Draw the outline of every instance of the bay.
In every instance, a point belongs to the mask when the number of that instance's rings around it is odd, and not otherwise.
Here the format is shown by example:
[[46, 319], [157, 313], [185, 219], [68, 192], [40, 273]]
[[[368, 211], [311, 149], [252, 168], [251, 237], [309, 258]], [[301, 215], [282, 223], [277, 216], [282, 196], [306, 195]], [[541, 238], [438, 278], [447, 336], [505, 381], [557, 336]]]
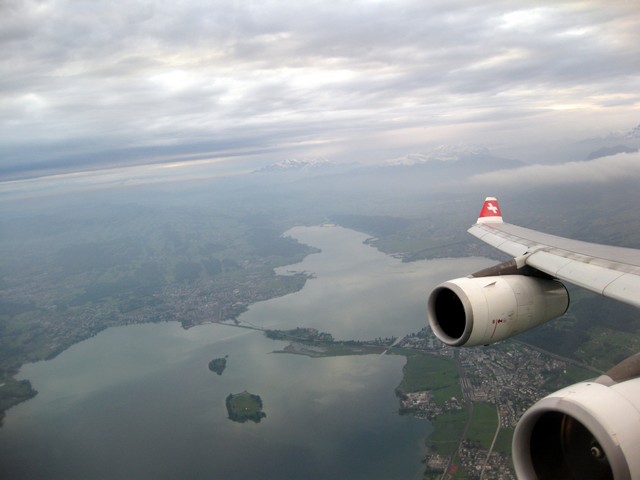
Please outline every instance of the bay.
[[[351, 478], [356, 479], [421, 479], [424, 440], [432, 428], [428, 422], [397, 414], [398, 401], [393, 392], [402, 377], [403, 357], [374, 355], [315, 359], [271, 352], [283, 348], [286, 343], [269, 340], [259, 332], [217, 324], [202, 325], [184, 331], [177, 322], [112, 328], [75, 345], [52, 360], [23, 366], [19, 378], [29, 378], [40, 393], [33, 399], [9, 410], [0, 434], [0, 478], [66, 478], [116, 478], [299, 479]], [[370, 338], [401, 335], [419, 330], [424, 324], [426, 293], [439, 281], [486, 266], [487, 259], [442, 260], [405, 264], [363, 243], [366, 235], [338, 227], [297, 227], [288, 234], [323, 251], [280, 271], [305, 271], [315, 275], [300, 292], [253, 305], [239, 320], [267, 327], [290, 328], [309, 325], [340, 338]], [[267, 417], [259, 423], [234, 423], [226, 418], [225, 396], [246, 390], [261, 396]], [[221, 377], [208, 370], [209, 360], [227, 355], [227, 367]]]

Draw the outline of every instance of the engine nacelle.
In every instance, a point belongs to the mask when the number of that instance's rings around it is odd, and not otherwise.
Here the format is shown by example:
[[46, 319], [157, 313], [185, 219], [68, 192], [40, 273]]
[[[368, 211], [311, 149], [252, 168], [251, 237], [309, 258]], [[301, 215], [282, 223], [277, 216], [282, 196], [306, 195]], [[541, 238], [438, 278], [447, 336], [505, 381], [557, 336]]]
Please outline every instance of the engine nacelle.
[[640, 455], [638, 449], [640, 442], [640, 379], [636, 378], [608, 386], [595, 381], [579, 383], [549, 395], [532, 406], [520, 419], [513, 438], [513, 460], [518, 478], [529, 479], [610, 479], [617, 480], [640, 479]]
[[469, 346], [489, 344], [513, 336], [564, 314], [569, 306], [569, 295], [563, 284], [558, 281], [522, 275], [502, 275], [498, 276], [458, 278], [444, 283], [434, 289], [428, 300], [428, 321], [435, 335], [446, 344], [453, 346]]

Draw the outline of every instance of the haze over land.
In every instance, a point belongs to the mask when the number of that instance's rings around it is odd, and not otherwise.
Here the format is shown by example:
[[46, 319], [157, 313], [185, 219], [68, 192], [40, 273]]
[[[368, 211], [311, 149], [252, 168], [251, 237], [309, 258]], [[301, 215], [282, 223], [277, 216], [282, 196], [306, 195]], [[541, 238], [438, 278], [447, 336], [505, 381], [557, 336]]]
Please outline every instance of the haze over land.
[[[465, 231], [476, 217], [481, 200], [488, 193], [499, 196], [507, 221], [566, 236], [632, 247], [640, 246], [639, 215], [637, 209], [640, 153], [621, 153], [588, 161], [533, 166], [493, 155], [489, 150], [456, 146], [412, 156], [409, 161], [380, 166], [348, 165], [316, 160], [281, 161], [254, 171], [230, 174], [226, 166], [206, 164], [139, 166], [4, 182], [2, 190], [2, 298], [4, 329], [2, 340], [5, 375], [10, 377], [24, 361], [53, 357], [70, 345], [109, 326], [176, 319], [186, 327], [209, 321], [234, 320], [252, 303], [295, 291], [304, 286], [305, 276], [276, 276], [273, 269], [299, 260], [315, 250], [281, 235], [295, 225], [336, 223], [374, 236], [373, 246], [407, 260], [482, 255], [500, 258], [500, 254], [472, 239]], [[434, 285], [423, 285], [425, 293]], [[446, 149], [446, 158], [437, 157]]]
[[[502, 257], [465, 233], [487, 192], [487, 185], [473, 186], [469, 176], [461, 176], [472, 160], [451, 158], [422, 164], [371, 167], [288, 161], [266, 170], [226, 176], [215, 165], [151, 166], [7, 182], [3, 185], [0, 221], [1, 274], [0, 397], [6, 407], [33, 394], [24, 384], [16, 384], [14, 375], [24, 362], [55, 358], [23, 369], [19, 379], [32, 379], [40, 395], [7, 411], [0, 437], [5, 443], [3, 468], [22, 472], [17, 478], [36, 476], [95, 476], [105, 461], [114, 478], [139, 473], [139, 478], [159, 478], [174, 470], [159, 470], [154, 448], [161, 448], [167, 467], [211, 473], [223, 469], [227, 478], [247, 478], [241, 473], [283, 469], [299, 479], [299, 449], [305, 450], [304, 466], [320, 478], [347, 472], [377, 479], [395, 475], [371, 466], [371, 455], [388, 468], [401, 458], [403, 478], [418, 478], [428, 426], [397, 417], [393, 391], [400, 382], [402, 362], [379, 357], [310, 365], [305, 359], [276, 359], [269, 352], [280, 347], [256, 333], [220, 325], [198, 325], [211, 322], [307, 326], [361, 340], [396, 332], [402, 321], [404, 334], [425, 325], [424, 308], [427, 293], [440, 281], [469, 273], [492, 263], [489, 259], [447, 259], [474, 255]], [[507, 220], [559, 234], [629, 246], [640, 246], [637, 177], [575, 182], [578, 172], [621, 157], [633, 165], [637, 152], [550, 168], [574, 172], [562, 183], [546, 186], [527, 181], [527, 167], [517, 161], [507, 170], [503, 159], [494, 160], [503, 170], [491, 172], [491, 158], [472, 166], [476, 176], [522, 176], [522, 183], [492, 183], [491, 193], [498, 194]], [[570, 314], [533, 332], [525, 339], [601, 370], [638, 349], [638, 311], [601, 298], [573, 292]], [[366, 233], [349, 252], [349, 263], [334, 257], [339, 272], [332, 284], [341, 287], [338, 295], [305, 270], [292, 275], [275, 275], [317, 250], [281, 236], [293, 226], [335, 223]], [[267, 416], [256, 433], [243, 430], [221, 440], [215, 432], [227, 432], [224, 397], [246, 389], [264, 398]], [[323, 430], [324, 436], [310, 440], [305, 426], [322, 418], [325, 403], [359, 415], [346, 415]], [[401, 263], [359, 243], [371, 235], [371, 244], [408, 262], [400, 268], [381, 269], [367, 261], [369, 256], [383, 257], [388, 265]], [[221, 385], [208, 369], [209, 361], [230, 355]], [[255, 463], [238, 458], [238, 445], [247, 442], [264, 455]], [[51, 457], [53, 443], [68, 453], [87, 449], [71, 463]], [[314, 282], [315, 302], [293, 301], [288, 293], [310, 291], [307, 282]], [[80, 414], [84, 425], [101, 425], [105, 428], [74, 429], [61, 440], [60, 435]], [[326, 462], [326, 445], [343, 453], [331, 469]], [[51, 392], [64, 400], [65, 409], [50, 411]], [[130, 330], [108, 327], [151, 322], [163, 324]], [[374, 300], [360, 294], [362, 285], [376, 284]], [[175, 444], [158, 441], [163, 438], [177, 438], [191, 447], [186, 452]], [[170, 418], [171, 436], [164, 433], [157, 418]], [[294, 423], [296, 450], [286, 444]], [[211, 451], [232, 451], [233, 456], [212, 457]], [[133, 433], [127, 419], [143, 427]], [[41, 463], [25, 461], [24, 457], [44, 459]], [[281, 412], [293, 410], [293, 422]], [[128, 458], [114, 467], [112, 458]], [[31, 377], [29, 371], [53, 372]], [[437, 262], [410, 262], [441, 257]], [[553, 385], [570, 383], [562, 376]], [[322, 392], [314, 384], [324, 378]], [[336, 364], [345, 369], [336, 378]], [[445, 275], [435, 268], [454, 269]]]

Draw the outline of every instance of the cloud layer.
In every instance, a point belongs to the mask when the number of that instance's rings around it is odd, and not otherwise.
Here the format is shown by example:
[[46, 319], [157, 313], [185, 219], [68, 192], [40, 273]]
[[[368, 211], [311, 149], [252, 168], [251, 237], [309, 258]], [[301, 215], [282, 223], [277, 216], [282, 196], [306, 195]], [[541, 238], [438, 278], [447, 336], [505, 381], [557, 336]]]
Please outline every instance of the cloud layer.
[[576, 161], [555, 165], [533, 165], [511, 170], [502, 170], [474, 176], [465, 183], [473, 187], [492, 188], [497, 186], [518, 189], [530, 189], [538, 187], [556, 187], [566, 185], [594, 185], [625, 181], [640, 182], [640, 152], [633, 153], [623, 153], [587, 161]]
[[54, 169], [79, 170], [100, 166], [226, 156], [322, 155], [339, 159], [378, 160], [450, 139], [493, 142], [498, 145], [515, 145], [542, 139], [572, 137], [632, 126], [638, 123], [640, 60], [637, 33], [640, 29], [640, 11], [634, 2], [583, 2], [493, 1], [481, 2], [355, 1], [351, 2], [217, 1], [18, 1], [6, 0], [0, 4], [0, 173]]

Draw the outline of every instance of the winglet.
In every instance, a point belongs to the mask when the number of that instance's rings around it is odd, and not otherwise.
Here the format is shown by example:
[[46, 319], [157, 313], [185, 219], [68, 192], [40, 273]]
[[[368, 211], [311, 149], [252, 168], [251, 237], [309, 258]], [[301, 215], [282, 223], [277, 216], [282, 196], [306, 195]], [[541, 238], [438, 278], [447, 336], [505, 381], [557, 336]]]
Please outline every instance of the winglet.
[[494, 197], [486, 197], [481, 211], [478, 219], [476, 224], [487, 223], [503, 223], [503, 221], [499, 205], [497, 199]]

